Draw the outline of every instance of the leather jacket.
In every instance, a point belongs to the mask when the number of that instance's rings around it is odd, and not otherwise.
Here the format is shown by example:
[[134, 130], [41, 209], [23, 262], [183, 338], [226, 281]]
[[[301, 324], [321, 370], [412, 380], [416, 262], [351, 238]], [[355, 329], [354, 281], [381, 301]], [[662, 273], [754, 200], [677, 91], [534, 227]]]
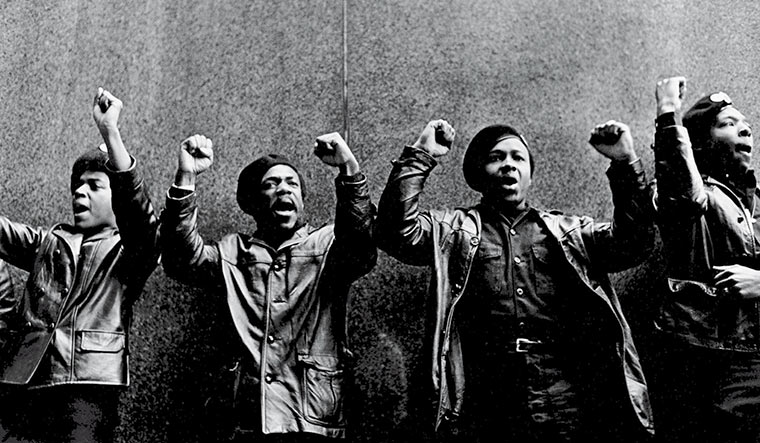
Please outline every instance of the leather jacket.
[[16, 308], [6, 314], [5, 320], [10, 325], [0, 360], [0, 382], [35, 387], [74, 383], [129, 385], [129, 363], [128, 340], [133, 305], [158, 262], [157, 221], [146, 188], [133, 160], [133, 165], [128, 171], [108, 172], [112, 194], [112, 204], [118, 228], [107, 228], [83, 241], [83, 235], [71, 225], [59, 224], [47, 229], [28, 226], [0, 217], [0, 258], [29, 273], [24, 294]]
[[690, 344], [716, 349], [756, 352], [760, 350], [760, 303], [756, 300], [739, 300], [717, 290], [713, 285], [713, 266], [739, 264], [756, 269], [760, 268], [760, 251], [753, 227], [753, 216], [731, 188], [715, 178], [700, 175], [695, 162], [687, 130], [672, 117], [658, 122], [654, 146], [657, 186], [655, 201], [658, 213], [658, 221], [667, 262], [668, 289], [662, 302], [657, 325], [662, 331]]
[[7, 340], [11, 332], [9, 327], [13, 326], [13, 320], [9, 318], [13, 316], [17, 309], [20, 298], [19, 296], [20, 292], [15, 289], [12, 277], [8, 266], [5, 261], [0, 260], [0, 349], [4, 348]]
[[[392, 256], [408, 264], [432, 267], [429, 296], [435, 300], [433, 317], [432, 364], [434, 388], [438, 395], [436, 429], [445, 420], [455, 421], [462, 411], [465, 387], [463, 352], [455, 315], [456, 307], [466, 290], [471, 267], [480, 243], [481, 221], [477, 208], [460, 208], [419, 212], [418, 203], [425, 181], [436, 164], [436, 160], [421, 150], [407, 147], [394, 165], [379, 205], [376, 233], [378, 246]], [[646, 382], [629, 327], [607, 273], [623, 270], [641, 262], [647, 257], [653, 245], [654, 233], [648, 207], [651, 197], [647, 189], [641, 164], [637, 162], [628, 170], [609, 171], [615, 206], [615, 223], [594, 223], [592, 219], [539, 211], [542, 219], [561, 247], [564, 258], [581, 290], [579, 297], [585, 296], [599, 307], [604, 316], [598, 323], [606, 325], [604, 332], [615, 337], [614, 356], [620, 367], [619, 379], [626, 387], [632, 409], [645, 429], [653, 433], [652, 417]]]
[[346, 310], [350, 285], [374, 266], [377, 254], [371, 235], [373, 208], [369, 198], [367, 181], [362, 174], [356, 182], [340, 176], [336, 180], [337, 204], [335, 223], [316, 228], [305, 224], [275, 250], [254, 235], [229, 234], [216, 244], [205, 244], [198, 232], [196, 193], [175, 199], [170, 191], [162, 218], [163, 265], [167, 275], [181, 282], [223, 292], [233, 324], [245, 353], [234, 366], [238, 374], [233, 387], [233, 404], [239, 414], [247, 414], [238, 425], [241, 431], [266, 433], [309, 432], [331, 437], [344, 437], [346, 430], [344, 401], [347, 378], [351, 363], [346, 331]]

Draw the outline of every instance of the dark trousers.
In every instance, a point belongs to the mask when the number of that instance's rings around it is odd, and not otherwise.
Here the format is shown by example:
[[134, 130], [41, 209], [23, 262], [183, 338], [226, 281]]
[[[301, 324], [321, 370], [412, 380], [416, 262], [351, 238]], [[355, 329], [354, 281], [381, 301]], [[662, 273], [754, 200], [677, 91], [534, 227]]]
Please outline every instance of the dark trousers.
[[[471, 366], [466, 381], [466, 393], [463, 414], [451, 428], [440, 433], [443, 441], [476, 443], [613, 442], [648, 442], [652, 438], [638, 423], [627, 398], [624, 385], [618, 385], [610, 380], [622, 380], [622, 375], [614, 372], [605, 373], [604, 369], [597, 367], [598, 373], [580, 374], [571, 355], [546, 351], [519, 353], [502, 351], [501, 355], [494, 355]], [[619, 371], [623, 368], [608, 368]]]
[[28, 389], [24, 387], [3, 386], [2, 399], [3, 408], [0, 417], [0, 441], [52, 443], [69, 442], [83, 443], [98, 442], [113, 442], [115, 438], [115, 429], [119, 422], [118, 415], [119, 396], [122, 388], [118, 387], [93, 385], [63, 385], [36, 389]]
[[666, 340], [659, 360], [653, 387], [656, 431], [657, 441], [677, 443], [681, 442], [708, 441], [726, 443], [760, 442], [760, 354], [707, 349], [670, 340]]
[[234, 443], [329, 443], [340, 442], [342, 443], [346, 440], [340, 439], [336, 439], [314, 434], [306, 433], [289, 433], [287, 434], [271, 434], [267, 435], [257, 434], [258, 435], [250, 434], [246, 435], [242, 434], [238, 434], [232, 441]]

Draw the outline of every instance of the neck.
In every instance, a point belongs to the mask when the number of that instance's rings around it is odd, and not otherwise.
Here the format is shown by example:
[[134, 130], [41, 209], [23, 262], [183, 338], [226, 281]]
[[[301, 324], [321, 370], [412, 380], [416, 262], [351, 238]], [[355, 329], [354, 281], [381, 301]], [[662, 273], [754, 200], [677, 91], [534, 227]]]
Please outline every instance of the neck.
[[519, 202], [510, 201], [506, 201], [502, 199], [490, 197], [484, 194], [482, 201], [484, 203], [509, 219], [513, 219], [526, 210], [529, 206], [526, 200], [523, 200]]
[[274, 226], [260, 225], [255, 234], [256, 237], [263, 241], [272, 248], [277, 249], [286, 241], [290, 239], [301, 226], [297, 225], [290, 229], [285, 229], [278, 226]]

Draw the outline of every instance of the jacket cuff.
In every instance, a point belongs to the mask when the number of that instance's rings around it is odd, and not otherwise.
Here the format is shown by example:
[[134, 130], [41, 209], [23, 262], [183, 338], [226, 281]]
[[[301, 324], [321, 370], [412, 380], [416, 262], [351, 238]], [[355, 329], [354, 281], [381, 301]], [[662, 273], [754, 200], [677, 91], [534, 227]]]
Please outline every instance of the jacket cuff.
[[167, 192], [166, 204], [165, 211], [166, 211], [172, 214], [180, 214], [186, 212], [192, 212], [196, 206], [197, 194], [195, 191], [185, 195], [175, 196], [172, 191], [176, 189], [183, 193], [183, 190], [176, 188], [170, 188]]
[[437, 160], [432, 156], [423, 150], [407, 145], [402, 152], [401, 156], [396, 160], [392, 161], [393, 165], [417, 166], [421, 169], [432, 169], [438, 164]]
[[137, 189], [142, 181], [142, 177], [136, 165], [136, 159], [130, 155], [131, 165], [127, 170], [114, 170], [111, 165], [110, 160], [107, 160], [105, 164], [106, 173], [109, 177], [112, 189], [128, 189], [130, 190]]
[[335, 182], [336, 180], [336, 185], [342, 183], [350, 184], [351, 183], [359, 183], [366, 180], [366, 176], [361, 172], [356, 173], [358, 174], [350, 175], [344, 175], [340, 174], [336, 177]]
[[668, 112], [658, 116], [655, 121], [655, 125], [656, 129], [664, 128], [670, 126], [681, 125], [680, 116], [673, 112]]
[[640, 181], [644, 184], [645, 180], [645, 173], [642, 161], [640, 158], [630, 163], [624, 162], [612, 162], [606, 173], [611, 183], [619, 183], [636, 182]]
[[335, 180], [336, 192], [339, 202], [348, 199], [353, 199], [368, 196], [368, 181], [362, 172], [351, 177], [357, 180], [347, 180], [347, 176], [338, 176]]

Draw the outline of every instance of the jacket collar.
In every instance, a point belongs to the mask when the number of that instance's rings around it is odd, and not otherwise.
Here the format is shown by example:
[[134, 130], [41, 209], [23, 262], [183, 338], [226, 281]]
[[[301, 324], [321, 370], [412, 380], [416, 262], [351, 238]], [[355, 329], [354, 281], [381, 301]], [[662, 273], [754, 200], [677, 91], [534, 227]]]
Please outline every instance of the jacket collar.
[[286, 240], [278, 247], [274, 248], [259, 237], [257, 237], [258, 231], [249, 237], [251, 243], [255, 244], [273, 251], [277, 251], [285, 249], [300, 243], [308, 236], [312, 229], [309, 224], [304, 224], [294, 232], [290, 238]]

